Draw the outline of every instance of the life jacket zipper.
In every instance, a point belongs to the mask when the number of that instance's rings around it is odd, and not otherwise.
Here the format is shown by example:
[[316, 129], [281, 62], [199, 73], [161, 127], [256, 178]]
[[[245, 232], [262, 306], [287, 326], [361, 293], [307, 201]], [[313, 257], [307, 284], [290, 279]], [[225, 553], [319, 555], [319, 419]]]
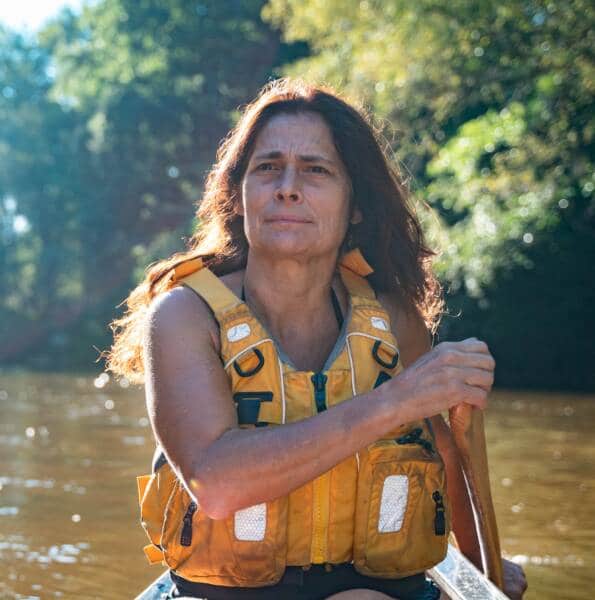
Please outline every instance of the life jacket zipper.
[[181, 534], [180, 543], [183, 546], [190, 546], [192, 541], [192, 524], [193, 516], [197, 509], [197, 505], [196, 502], [192, 501], [189, 506], [183, 518], [183, 526]]
[[[326, 472], [313, 481], [313, 511], [312, 534], [311, 562], [319, 564], [327, 560], [326, 540], [328, 533], [329, 499], [330, 473]], [[311, 379], [314, 390], [314, 399], [318, 413], [325, 411], [327, 409], [326, 400], [326, 388], [327, 376], [321, 372], [312, 374]]]
[[317, 411], [319, 413], [324, 411], [327, 409], [326, 400], [326, 387], [327, 377], [323, 372], [319, 372], [312, 375], [311, 380], [314, 386], [314, 394]]
[[435, 519], [434, 526], [436, 535], [444, 535], [446, 530], [445, 517], [445, 509], [442, 496], [440, 492], [437, 490], [433, 492], [432, 497], [436, 505], [435, 511]]

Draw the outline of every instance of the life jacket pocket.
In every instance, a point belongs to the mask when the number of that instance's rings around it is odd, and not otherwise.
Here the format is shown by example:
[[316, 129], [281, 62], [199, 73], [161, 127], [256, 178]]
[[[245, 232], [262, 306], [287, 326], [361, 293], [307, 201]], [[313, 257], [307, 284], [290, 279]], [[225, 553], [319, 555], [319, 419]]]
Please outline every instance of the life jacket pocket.
[[[154, 548], [152, 555], [156, 556], [161, 548], [161, 544], [163, 517], [165, 510], [174, 491], [177, 480], [175, 475], [168, 465], [164, 465], [151, 474], [137, 476], [138, 496], [140, 509], [141, 523]], [[156, 562], [150, 558], [151, 562]]]
[[421, 427], [399, 438], [378, 440], [359, 456], [361, 461], [358, 482], [354, 542], [354, 567], [361, 574], [377, 577], [398, 578], [424, 571], [441, 561], [446, 554], [448, 535], [450, 527], [450, 514], [446, 494], [446, 480], [443, 462], [431, 442], [420, 435]]
[[178, 481], [165, 509], [161, 539], [165, 563], [180, 576], [191, 581], [198, 581], [214, 585], [252, 587], [271, 585], [279, 581], [285, 571], [287, 548], [287, 497], [238, 510], [228, 518], [217, 520], [209, 518], [187, 492], [184, 486]]

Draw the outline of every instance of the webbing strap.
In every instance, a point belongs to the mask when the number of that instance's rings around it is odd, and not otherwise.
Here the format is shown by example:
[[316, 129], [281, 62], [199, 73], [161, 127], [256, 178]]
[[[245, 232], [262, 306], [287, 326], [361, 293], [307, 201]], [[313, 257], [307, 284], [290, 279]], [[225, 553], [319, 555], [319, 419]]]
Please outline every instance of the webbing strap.
[[362, 277], [370, 275], [374, 270], [364, 258], [358, 247], [348, 252], [340, 259], [339, 264], [349, 270]]
[[344, 284], [351, 296], [356, 296], [363, 297], [367, 299], [375, 299], [376, 295], [370, 285], [365, 278], [358, 275], [352, 271], [341, 266], [340, 265], [339, 271]]
[[372, 268], [367, 262], [361, 253], [359, 249], [356, 248], [345, 254], [339, 261], [339, 271], [344, 284], [351, 295], [363, 297], [369, 299], [376, 299], [375, 293], [365, 277], [373, 272]]
[[226, 312], [243, 303], [225, 284], [220, 281], [218, 277], [207, 268], [202, 268], [181, 279], [181, 283], [191, 288], [203, 298], [209, 305], [218, 318]]

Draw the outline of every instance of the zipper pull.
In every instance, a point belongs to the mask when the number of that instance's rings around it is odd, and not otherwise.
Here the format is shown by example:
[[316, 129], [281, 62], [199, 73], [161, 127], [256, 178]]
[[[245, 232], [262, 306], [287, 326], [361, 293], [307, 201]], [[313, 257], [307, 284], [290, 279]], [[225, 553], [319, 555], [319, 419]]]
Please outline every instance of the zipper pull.
[[416, 428], [405, 434], [396, 439], [396, 442], [401, 445], [405, 444], [416, 443], [417, 444], [422, 432], [422, 428]]
[[326, 391], [325, 386], [327, 381], [327, 377], [324, 373], [320, 372], [321, 373], [314, 373], [311, 378], [314, 387], [316, 408], [318, 413], [325, 411], [327, 409], [326, 402]]
[[189, 506], [183, 518], [183, 526], [180, 541], [181, 546], [190, 546], [192, 541], [192, 522], [193, 516], [197, 509], [197, 505], [196, 502], [192, 501]]
[[433, 447], [431, 443], [427, 440], [420, 438], [418, 442], [428, 453], [433, 454], [435, 452]]
[[433, 492], [432, 497], [436, 505], [436, 511], [434, 525], [435, 531], [435, 535], [445, 535], [446, 528], [445, 519], [445, 509], [442, 496], [438, 490]]

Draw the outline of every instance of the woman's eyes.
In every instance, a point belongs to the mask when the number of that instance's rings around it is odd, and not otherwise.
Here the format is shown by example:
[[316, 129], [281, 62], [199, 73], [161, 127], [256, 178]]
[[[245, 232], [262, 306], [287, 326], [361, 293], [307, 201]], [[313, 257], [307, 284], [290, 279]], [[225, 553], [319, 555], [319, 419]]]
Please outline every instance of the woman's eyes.
[[[257, 170], [265, 171], [269, 171], [277, 167], [272, 163], [262, 163], [257, 166]], [[319, 165], [312, 165], [307, 168], [312, 169], [317, 169], [316, 173], [327, 174], [330, 172], [327, 169]]]
[[329, 173], [329, 171], [325, 168], [321, 166], [315, 165], [310, 168], [315, 169], [320, 169], [322, 173]]

